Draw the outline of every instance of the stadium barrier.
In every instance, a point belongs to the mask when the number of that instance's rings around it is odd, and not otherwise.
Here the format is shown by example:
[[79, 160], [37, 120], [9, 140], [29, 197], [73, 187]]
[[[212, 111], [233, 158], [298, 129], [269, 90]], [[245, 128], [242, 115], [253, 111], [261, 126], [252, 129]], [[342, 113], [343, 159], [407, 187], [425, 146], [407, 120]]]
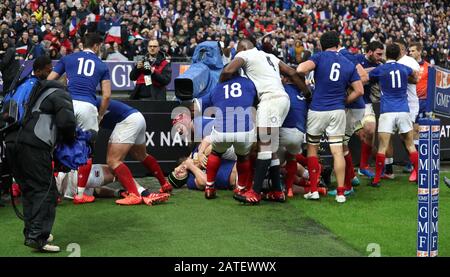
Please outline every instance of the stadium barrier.
[[435, 114], [443, 119], [450, 119], [450, 70], [438, 67], [431, 67], [428, 72], [427, 93], [427, 118], [419, 120], [419, 160], [418, 183], [418, 218], [417, 241], [417, 257], [434, 257], [438, 256], [438, 212], [440, 175], [441, 147], [442, 143], [448, 143], [448, 139], [442, 140], [442, 128], [441, 119], [435, 118]]
[[[119, 91], [131, 91], [135, 88], [135, 83], [129, 79], [129, 75], [135, 64], [135, 62], [131, 61], [125, 61], [121, 62], [113, 61], [104, 61], [108, 67], [111, 77], [112, 92]], [[189, 68], [190, 64], [182, 63], [171, 63], [172, 75], [171, 83], [167, 86], [167, 90], [171, 91], [175, 90], [174, 82], [175, 78], [182, 74]], [[21, 75], [21, 78], [28, 76], [32, 71], [32, 65], [33, 61], [26, 61], [24, 70]], [[0, 77], [0, 91], [4, 90], [3, 89], [3, 82]], [[57, 60], [53, 60], [53, 65], [57, 64]]]

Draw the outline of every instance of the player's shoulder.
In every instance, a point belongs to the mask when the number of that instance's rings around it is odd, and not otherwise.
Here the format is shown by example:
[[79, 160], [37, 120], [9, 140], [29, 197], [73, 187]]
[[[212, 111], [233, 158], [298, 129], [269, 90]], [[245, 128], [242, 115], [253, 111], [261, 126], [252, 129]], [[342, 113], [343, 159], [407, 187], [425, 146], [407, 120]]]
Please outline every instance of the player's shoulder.
[[409, 56], [406, 55], [404, 56], [398, 60], [398, 64], [399, 63], [403, 65], [407, 66], [413, 69], [414, 70], [418, 70], [420, 67], [419, 63], [413, 58]]

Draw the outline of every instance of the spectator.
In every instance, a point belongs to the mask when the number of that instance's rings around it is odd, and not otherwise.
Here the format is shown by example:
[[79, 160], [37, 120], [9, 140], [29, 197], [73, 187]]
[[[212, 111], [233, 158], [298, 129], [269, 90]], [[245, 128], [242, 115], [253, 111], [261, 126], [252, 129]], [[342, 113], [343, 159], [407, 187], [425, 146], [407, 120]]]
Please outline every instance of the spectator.
[[15, 77], [15, 76], [19, 69], [20, 65], [18, 59], [16, 59], [16, 52], [15, 47], [9, 39], [3, 39], [0, 48], [0, 71], [2, 75], [3, 83], [3, 95], [8, 91]]
[[170, 83], [171, 77], [171, 69], [170, 62], [166, 59], [164, 54], [160, 50], [159, 42], [155, 39], [149, 41], [148, 48], [148, 52], [144, 59], [138, 61], [133, 69], [130, 73], [130, 80], [137, 81], [135, 89], [130, 96], [131, 99], [137, 99], [146, 98], [152, 100], [166, 100], [166, 86]]

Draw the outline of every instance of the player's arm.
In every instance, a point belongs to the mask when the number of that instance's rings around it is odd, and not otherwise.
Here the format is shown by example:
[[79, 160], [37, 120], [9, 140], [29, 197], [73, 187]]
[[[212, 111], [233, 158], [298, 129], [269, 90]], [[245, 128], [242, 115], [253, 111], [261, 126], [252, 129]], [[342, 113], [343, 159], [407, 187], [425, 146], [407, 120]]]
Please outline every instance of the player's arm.
[[364, 94], [364, 90], [362, 81], [360, 80], [358, 80], [351, 83], [351, 88], [350, 93], [347, 97], [346, 102], [348, 104], [354, 102], [356, 99]]
[[106, 112], [107, 108], [108, 108], [111, 95], [111, 84], [110, 80], [102, 80], [101, 83], [102, 97], [101, 104], [99, 108], [99, 122], [100, 122]]
[[413, 84], [417, 84], [419, 77], [419, 72], [415, 70], [412, 70], [412, 72], [408, 77], [408, 83]]
[[357, 64], [356, 67], [358, 73], [363, 84], [363, 85], [367, 84], [369, 80], [369, 76], [367, 71], [363, 68], [361, 64]]
[[222, 82], [226, 81], [232, 78], [233, 75], [243, 66], [245, 62], [244, 59], [237, 57], [235, 57], [222, 71], [219, 81]]
[[55, 80], [59, 79], [60, 76], [57, 72], [53, 71], [48, 75], [47, 80]]
[[302, 76], [306, 76], [307, 74], [315, 69], [316, 65], [313, 61], [309, 60], [298, 65], [296, 72]]
[[199, 163], [202, 167], [206, 168], [208, 158], [205, 153], [207, 149], [211, 144], [211, 141], [210, 136], [206, 136], [202, 141], [198, 148], [198, 161]]
[[195, 177], [195, 184], [198, 186], [202, 187], [206, 186], [206, 174], [199, 168], [195, 165], [193, 160], [190, 158], [188, 158], [185, 162], [187, 168]]
[[65, 59], [63, 58], [57, 62], [52, 71], [47, 77], [47, 80], [56, 80], [60, 78], [65, 72]]
[[305, 76], [303, 75], [297, 74], [296, 70], [292, 68], [283, 62], [281, 60], [279, 63], [279, 67], [280, 71], [284, 76], [288, 76], [293, 83], [303, 92], [303, 94], [306, 98], [310, 98], [311, 97], [311, 93], [305, 81]]

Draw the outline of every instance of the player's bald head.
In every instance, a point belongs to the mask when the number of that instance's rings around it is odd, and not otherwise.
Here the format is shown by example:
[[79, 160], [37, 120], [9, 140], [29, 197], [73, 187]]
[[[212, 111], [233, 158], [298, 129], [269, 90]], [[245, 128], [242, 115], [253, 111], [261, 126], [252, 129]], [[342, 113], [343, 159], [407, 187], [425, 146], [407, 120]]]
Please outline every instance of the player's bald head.
[[253, 47], [254, 49], [254, 44], [248, 39], [244, 39], [240, 41], [238, 45], [238, 49], [237, 47], [238, 52], [252, 49]]

